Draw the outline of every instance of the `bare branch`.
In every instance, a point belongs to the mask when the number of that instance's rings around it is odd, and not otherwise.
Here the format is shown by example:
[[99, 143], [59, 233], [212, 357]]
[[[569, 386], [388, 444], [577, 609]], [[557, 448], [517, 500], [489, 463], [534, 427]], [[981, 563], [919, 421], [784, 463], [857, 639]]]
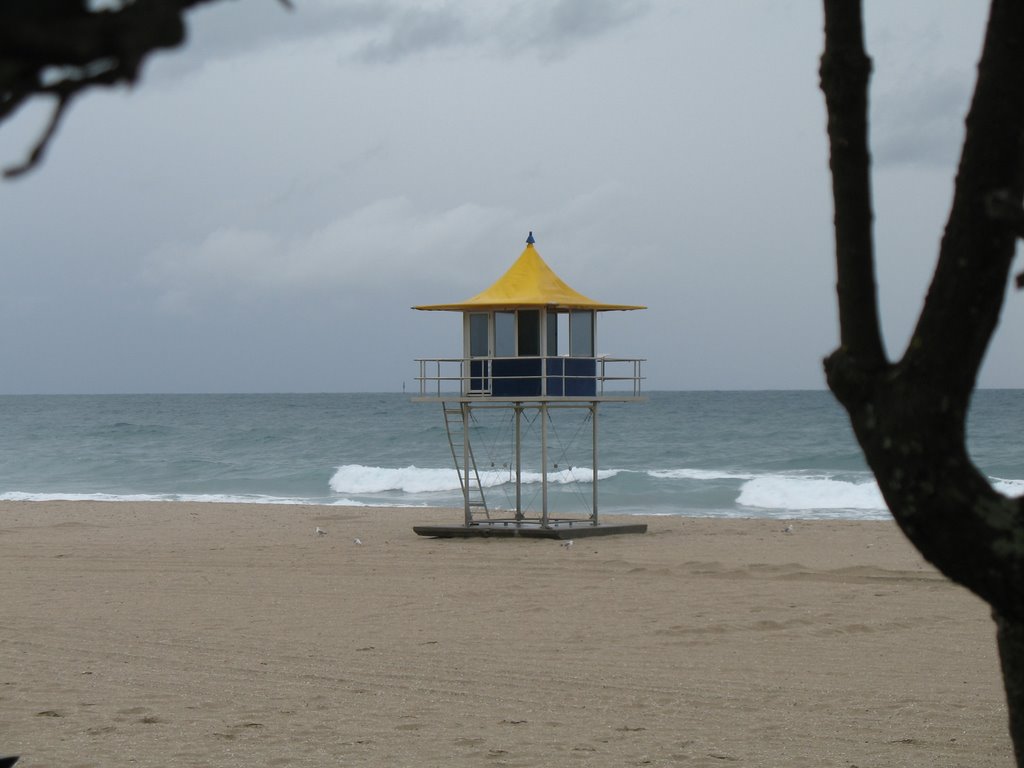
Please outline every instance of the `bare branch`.
[[878, 314], [872, 233], [872, 210], [867, 120], [867, 95], [871, 63], [864, 50], [860, 4], [846, 0], [825, 0], [825, 48], [821, 58], [820, 77], [828, 112], [828, 130], [835, 210], [835, 228], [841, 348], [829, 361], [830, 377], [850, 368], [840, 357], [848, 358], [861, 371], [877, 371], [887, 364], [883, 347]]
[[940, 248], [937, 266], [903, 363], [922, 376], [934, 376], [944, 381], [951, 394], [966, 400], [974, 386], [979, 369], [999, 319], [1014, 258], [1017, 234], [1012, 223], [1024, 195], [1024, 171], [1020, 132], [1024, 122], [1024, 4], [1014, 0], [993, 0], [971, 105], [966, 120], [966, 133], [956, 179], [954, 198]]
[[74, 95], [71, 91], [58, 97], [58, 101], [51, 116], [49, 123], [43, 134], [29, 154], [26, 160], [21, 165], [5, 168], [3, 174], [4, 178], [15, 178], [27, 172], [35, 167], [41, 162], [49, 143], [53, 136]]
[[[34, 0], [16, 3], [0, 1], [0, 123], [9, 118], [28, 100], [36, 96], [55, 96], [58, 102], [45, 130], [24, 162], [3, 172], [4, 179], [16, 178], [38, 166], [73, 98], [88, 88], [135, 82], [147, 57], [158, 49], [177, 47], [185, 41], [184, 13], [193, 7], [218, 0], [135, 0], [116, 9], [91, 11], [86, 0]], [[278, 0], [284, 8], [293, 9], [292, 0]], [[53, 82], [54, 70], [59, 70], [62, 76]]]

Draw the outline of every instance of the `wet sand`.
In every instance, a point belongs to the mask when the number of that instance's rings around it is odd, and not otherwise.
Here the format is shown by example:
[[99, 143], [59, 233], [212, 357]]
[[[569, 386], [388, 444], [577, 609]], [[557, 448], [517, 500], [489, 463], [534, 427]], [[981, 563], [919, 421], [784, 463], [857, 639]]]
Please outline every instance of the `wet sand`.
[[992, 623], [985, 604], [935, 573], [888, 522], [793, 522], [650, 517], [648, 534], [576, 540], [571, 548], [550, 540], [432, 540], [413, 535], [413, 524], [458, 522], [461, 513], [442, 510], [159, 503], [0, 502], [0, 754], [21, 754], [23, 766], [677, 766], [1012, 766]]

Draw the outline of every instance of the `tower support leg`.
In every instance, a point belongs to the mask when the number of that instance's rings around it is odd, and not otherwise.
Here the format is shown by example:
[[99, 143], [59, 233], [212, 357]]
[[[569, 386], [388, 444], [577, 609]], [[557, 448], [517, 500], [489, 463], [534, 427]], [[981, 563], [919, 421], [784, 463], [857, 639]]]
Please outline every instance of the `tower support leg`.
[[598, 402], [592, 402], [590, 407], [592, 422], [592, 465], [593, 469], [592, 486], [592, 511], [591, 518], [594, 525], [598, 525], [598, 470], [599, 462], [598, 439]]
[[515, 462], [516, 484], [516, 508], [515, 519], [520, 522], [524, 517], [522, 509], [522, 490], [521, 433], [522, 405], [518, 403], [514, 405], [515, 417]]
[[548, 527], [549, 523], [548, 506], [548, 487], [547, 468], [548, 464], [547, 449], [547, 405], [543, 402], [540, 406], [541, 432], [541, 471], [542, 493], [542, 512], [541, 523], [542, 527]]
[[471, 455], [469, 427], [470, 423], [470, 404], [463, 402], [461, 404], [463, 423], [463, 450], [462, 483], [464, 498], [464, 511], [465, 525], [468, 526], [472, 524], [472, 517], [470, 501], [469, 483], [470, 479], [469, 476]]

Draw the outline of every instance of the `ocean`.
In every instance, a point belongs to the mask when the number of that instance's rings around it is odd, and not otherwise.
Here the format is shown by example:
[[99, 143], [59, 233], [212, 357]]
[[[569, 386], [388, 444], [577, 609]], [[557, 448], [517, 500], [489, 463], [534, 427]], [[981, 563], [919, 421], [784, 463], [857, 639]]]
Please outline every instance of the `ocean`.
[[[439, 403], [415, 403], [405, 394], [242, 394], [200, 395], [0, 396], [0, 500], [153, 500], [346, 505], [460, 507], [462, 502]], [[712, 517], [883, 519], [888, 515], [841, 408], [826, 391], [738, 391], [734, 392], [651, 392], [642, 403], [603, 404], [599, 410], [599, 509], [602, 514], [663, 514]], [[998, 489], [1013, 495], [1024, 495], [1024, 390], [983, 390], [976, 393], [968, 427], [972, 458]], [[549, 508], [552, 513], [589, 511], [592, 495], [591, 423], [585, 410], [555, 411], [549, 424]], [[509, 412], [488, 410], [474, 425], [474, 450], [491, 508], [514, 508], [513, 425]], [[540, 509], [540, 475], [537, 417], [527, 414], [523, 426], [523, 496], [526, 509]]]

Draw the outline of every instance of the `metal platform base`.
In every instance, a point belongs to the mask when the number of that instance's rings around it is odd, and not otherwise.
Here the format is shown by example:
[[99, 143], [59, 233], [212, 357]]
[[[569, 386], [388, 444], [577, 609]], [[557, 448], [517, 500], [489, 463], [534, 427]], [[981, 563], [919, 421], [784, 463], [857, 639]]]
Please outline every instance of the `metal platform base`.
[[464, 525], [422, 525], [412, 527], [417, 535], [439, 538], [517, 537], [555, 539], [564, 540], [597, 536], [628, 534], [641, 534], [647, 531], [647, 524], [612, 524], [600, 523], [596, 525], [586, 521], [551, 521], [546, 527], [535, 521], [493, 520]]

